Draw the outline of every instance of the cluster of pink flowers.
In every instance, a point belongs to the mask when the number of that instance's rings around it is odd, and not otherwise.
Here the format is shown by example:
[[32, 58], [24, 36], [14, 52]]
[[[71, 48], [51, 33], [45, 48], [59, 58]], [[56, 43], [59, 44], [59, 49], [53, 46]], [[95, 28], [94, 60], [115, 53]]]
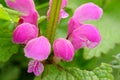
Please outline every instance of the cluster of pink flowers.
[[[28, 58], [32, 58], [28, 65], [28, 71], [29, 73], [33, 72], [36, 76], [40, 75], [43, 72], [44, 68], [42, 61], [43, 61], [47, 59], [49, 55], [51, 50], [51, 46], [48, 39], [46, 37], [42, 36], [38, 36], [39, 34], [38, 24], [37, 23], [39, 15], [38, 14], [34, 4], [33, 0], [6, 0], [7, 5], [11, 8], [20, 12], [21, 14], [20, 19], [13, 33], [13, 42], [17, 44], [25, 44], [24, 53], [25, 51], [25, 56]], [[68, 34], [66, 39], [64, 38], [59, 38], [55, 40], [53, 44], [53, 48], [54, 54], [56, 58], [61, 59], [67, 61], [72, 61], [73, 58], [75, 54], [75, 50], [77, 50], [86, 46], [89, 48], [93, 48], [99, 44], [101, 40], [100, 34], [98, 30], [93, 25], [89, 24], [84, 24], [85, 21], [90, 20], [95, 20], [99, 19], [102, 15], [102, 9], [93, 3], [86, 3], [76, 9], [72, 18], [69, 20], [68, 25]], [[59, 22], [61, 18], [65, 18], [68, 17], [68, 12], [67, 14], [64, 10], [64, 7], [67, 6], [68, 0], [62, 0], [61, 8], [59, 18]], [[50, 6], [47, 14], [48, 18], [49, 18], [51, 6], [52, 6], [52, 0], [50, 0]]]
[[37, 23], [39, 15], [38, 14], [37, 9], [36, 11], [35, 6], [33, 0], [6, 0], [7, 5], [11, 8], [20, 12], [21, 14], [19, 21], [16, 28], [15, 29], [13, 33], [13, 37], [12, 39], [14, 43], [19, 44], [23, 44], [25, 45], [24, 52], [25, 52], [25, 56], [28, 58], [32, 58], [33, 60], [30, 61], [28, 65], [28, 71], [29, 73], [34, 72], [35, 75], [37, 76], [41, 74], [43, 72], [44, 68], [43, 64], [40, 62], [47, 59], [50, 53], [51, 47], [49, 42], [48, 39], [43, 36], [38, 36], [39, 34], [38, 24]]

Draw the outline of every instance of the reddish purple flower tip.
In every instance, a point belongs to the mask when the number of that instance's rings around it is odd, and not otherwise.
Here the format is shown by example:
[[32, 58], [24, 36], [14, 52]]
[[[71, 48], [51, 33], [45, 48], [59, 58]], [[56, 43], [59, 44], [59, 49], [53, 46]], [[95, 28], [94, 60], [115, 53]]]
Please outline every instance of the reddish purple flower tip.
[[49, 42], [48, 39], [43, 36], [39, 36], [41, 37], [35, 38], [29, 41], [26, 45], [24, 49], [25, 55], [26, 57], [31, 58], [35, 60], [42, 61], [48, 58], [48, 55], [49, 57], [51, 47]]
[[53, 45], [54, 52], [55, 56], [62, 59], [66, 61], [71, 61], [73, 59], [74, 55], [74, 48], [70, 41], [67, 40], [63, 38], [60, 38], [56, 40], [55, 41]]
[[44, 71], [44, 67], [43, 64], [36, 60], [31, 60], [28, 65], [28, 73], [32, 73], [32, 72], [37, 76], [38, 76]]
[[99, 44], [101, 40], [100, 34], [98, 30], [92, 25], [88, 24], [84, 24], [86, 25], [83, 25], [73, 31], [69, 38], [69, 40], [71, 40], [73, 45], [76, 50], [82, 48], [84, 46], [86, 46], [90, 48], [93, 48]]
[[75, 12], [74, 11], [74, 16], [73, 17], [80, 22], [83, 22], [87, 20], [95, 20], [99, 19], [102, 15], [103, 12], [102, 9], [93, 3], [89, 2], [91, 3], [88, 3], [84, 4], [77, 8]]
[[21, 22], [27, 22], [33, 24], [37, 26], [37, 23], [39, 15], [38, 15], [37, 11], [33, 11], [35, 12], [31, 12], [28, 16], [21, 16], [21, 18], [19, 18], [23, 21]]
[[14, 31], [13, 34], [13, 42], [17, 44], [25, 44], [30, 40], [36, 37], [37, 37], [38, 33], [38, 30], [36, 26], [28, 23], [25, 23], [18, 25]]
[[73, 31], [74, 30], [82, 25], [82, 24], [75, 19], [73, 18], [71, 18], [68, 23], [68, 37]]

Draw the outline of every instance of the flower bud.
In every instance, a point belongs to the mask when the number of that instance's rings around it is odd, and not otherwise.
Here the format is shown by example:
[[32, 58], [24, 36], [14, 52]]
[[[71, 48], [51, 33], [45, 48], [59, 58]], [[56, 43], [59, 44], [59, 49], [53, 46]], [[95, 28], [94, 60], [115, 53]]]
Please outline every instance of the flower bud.
[[70, 41], [67, 40], [63, 38], [60, 38], [56, 40], [55, 41], [53, 45], [54, 53], [55, 56], [62, 59], [66, 61], [71, 61], [73, 59], [74, 55], [74, 50], [73, 46]]
[[31, 60], [28, 65], [28, 71], [26, 72], [31, 73], [33, 72], [36, 76], [38, 76], [44, 71], [44, 67], [43, 64], [36, 60]]
[[49, 57], [51, 47], [49, 42], [48, 39], [43, 36], [39, 36], [41, 37], [35, 38], [29, 41], [26, 45], [24, 49], [25, 55], [26, 57], [31, 58], [35, 60], [42, 61], [48, 58], [48, 55]]
[[36, 37], [37, 37], [38, 33], [38, 30], [36, 26], [28, 23], [25, 23], [18, 25], [14, 31], [13, 34], [13, 42], [17, 44], [25, 44], [30, 40]]

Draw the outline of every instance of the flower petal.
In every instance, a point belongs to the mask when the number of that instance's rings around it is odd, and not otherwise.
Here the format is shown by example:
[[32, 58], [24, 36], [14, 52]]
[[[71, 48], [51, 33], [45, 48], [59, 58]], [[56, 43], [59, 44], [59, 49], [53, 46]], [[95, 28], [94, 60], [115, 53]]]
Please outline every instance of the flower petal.
[[31, 60], [28, 65], [28, 73], [32, 73], [32, 72], [37, 76], [38, 76], [44, 71], [44, 67], [43, 64], [36, 60]]
[[38, 17], [39, 17], [38, 13], [35, 11], [33, 12], [32, 12], [27, 16], [21, 16], [21, 19], [24, 21], [22, 22], [27, 22], [33, 24], [37, 26]]
[[60, 18], [66, 18], [70, 15], [62, 9], [61, 8], [60, 14]]
[[25, 44], [30, 40], [36, 37], [37, 37], [38, 33], [38, 30], [36, 26], [28, 23], [25, 23], [18, 25], [14, 31], [13, 34], [13, 42], [17, 44]]
[[80, 27], [74, 30], [70, 37], [69, 38], [72, 42], [73, 45], [76, 50], [82, 48], [83, 46], [87, 46], [89, 48], [93, 48], [99, 44], [101, 40], [100, 34], [98, 30], [92, 25], [88, 24], [84, 24], [86, 25], [83, 25]]
[[75, 20], [81, 21], [79, 22], [83, 22], [89, 20], [95, 20], [99, 19], [102, 15], [103, 12], [102, 9], [93, 3], [89, 2], [91, 3], [88, 3], [84, 4], [77, 8], [75, 12], [73, 17], [77, 19]]
[[79, 23], [76, 19], [72, 18], [71, 18], [68, 23], [68, 37], [73, 31], [74, 30], [82, 25], [82, 24]]
[[41, 37], [35, 38], [33, 39], [28, 42], [24, 49], [25, 55], [26, 57], [34, 59], [39, 61], [43, 61], [43, 60], [47, 59], [50, 53], [50, 49], [51, 47], [49, 42], [48, 39], [43, 36], [39, 36]]
[[29, 12], [36, 11], [35, 6], [33, 0], [5, 0], [8, 6], [11, 8], [21, 12], [22, 13], [26, 14], [27, 15], [31, 13]]
[[67, 61], [71, 61], [73, 59], [74, 55], [74, 50], [73, 46], [70, 41], [67, 40], [63, 38], [60, 38], [56, 40], [55, 41], [53, 45], [54, 52], [55, 56], [62, 59]]

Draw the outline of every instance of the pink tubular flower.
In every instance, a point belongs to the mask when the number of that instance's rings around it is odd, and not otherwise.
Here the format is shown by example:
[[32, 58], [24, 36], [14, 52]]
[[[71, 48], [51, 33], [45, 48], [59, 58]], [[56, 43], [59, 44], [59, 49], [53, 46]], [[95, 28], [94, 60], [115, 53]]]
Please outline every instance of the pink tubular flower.
[[8, 6], [13, 9], [18, 11], [22, 14], [21, 15], [19, 23], [20, 24], [24, 22], [27, 22], [33, 24], [37, 26], [38, 15], [39, 17], [37, 10], [36, 12], [35, 6], [33, 0], [5, 0]]
[[44, 71], [44, 67], [43, 64], [36, 60], [31, 60], [28, 65], [28, 73], [32, 73], [32, 72], [37, 76], [38, 76]]
[[13, 9], [18, 11], [26, 15], [30, 14], [31, 11], [36, 11], [35, 8], [35, 6], [33, 0], [5, 0], [8, 6]]
[[32, 24], [27, 23], [23, 23], [23, 24], [18, 25], [14, 31], [13, 34], [13, 42], [17, 44], [25, 44], [30, 40], [38, 36], [38, 30], [36, 26]]
[[39, 36], [41, 37], [35, 38], [29, 41], [26, 45], [24, 49], [25, 55], [26, 57], [31, 58], [35, 60], [42, 61], [48, 58], [48, 57], [50, 53], [50, 47], [51, 47], [49, 42], [48, 39], [43, 36]]
[[66, 61], [71, 61], [73, 59], [74, 55], [74, 50], [73, 46], [70, 41], [67, 40], [63, 38], [60, 38], [56, 40], [55, 41], [53, 45], [54, 52], [55, 56]]
[[92, 25], [88, 24], [84, 24], [86, 25], [83, 25], [73, 31], [69, 38], [71, 41], [73, 45], [76, 50], [82, 48], [84, 46], [86, 46], [90, 48], [93, 48], [99, 44], [101, 40], [100, 34], [98, 30]]
[[68, 35], [72, 33], [72, 31], [80, 26], [84, 21], [91, 20], [96, 20], [100, 18], [101, 18], [103, 12], [102, 9], [93, 3], [89, 2], [91, 3], [88, 3], [84, 4], [76, 9], [73, 16], [70, 20], [68, 24]]

